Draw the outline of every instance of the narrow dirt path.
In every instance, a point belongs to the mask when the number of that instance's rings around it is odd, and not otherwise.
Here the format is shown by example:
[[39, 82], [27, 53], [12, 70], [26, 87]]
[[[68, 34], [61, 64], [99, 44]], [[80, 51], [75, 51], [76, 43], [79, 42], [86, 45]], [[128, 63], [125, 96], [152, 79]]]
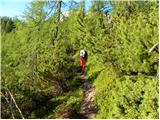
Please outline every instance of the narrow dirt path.
[[80, 109], [80, 114], [84, 117], [88, 119], [91, 119], [93, 116], [97, 111], [96, 105], [95, 102], [95, 88], [92, 82], [85, 76], [80, 76], [80, 77], [82, 80], [83, 98], [83, 99]]
[[94, 114], [98, 111], [97, 110], [95, 102], [95, 88], [93, 84], [86, 76], [78, 74], [79, 77], [81, 78], [82, 82], [83, 98], [80, 108], [78, 111], [62, 111], [62, 112], [59, 118], [57, 119], [92, 119]]

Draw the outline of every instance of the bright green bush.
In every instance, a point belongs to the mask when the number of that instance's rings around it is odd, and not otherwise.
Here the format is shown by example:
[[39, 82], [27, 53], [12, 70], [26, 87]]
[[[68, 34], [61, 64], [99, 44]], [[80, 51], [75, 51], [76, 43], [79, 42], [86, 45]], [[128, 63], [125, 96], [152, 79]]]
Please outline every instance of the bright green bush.
[[[57, 107], [53, 109], [52, 112], [51, 111], [47, 118], [55, 118], [59, 117], [58, 114], [60, 111], [74, 111], [74, 110], [78, 111], [80, 107], [82, 100], [82, 95], [83, 97], [82, 92], [82, 90], [81, 89], [77, 89], [77, 90], [67, 93], [62, 96], [59, 96], [50, 100], [50, 101], [59, 103], [55, 106]], [[55, 117], [52, 116], [54, 115]]]
[[117, 118], [117, 119], [122, 118], [131, 118], [129, 119], [138, 118], [136, 119], [140, 118], [147, 119], [145, 118], [154, 119], [158, 119], [158, 81], [156, 77], [150, 76], [140, 75], [142, 74], [135, 76], [129, 76], [119, 77], [109, 76], [109, 71], [106, 71], [106, 70], [101, 72], [95, 81], [96, 93], [96, 101], [99, 110], [95, 117], [96, 118], [114, 119]]
[[[79, 69], [79, 51], [83, 49], [87, 50], [89, 56], [85, 70], [86, 74], [95, 86], [96, 92], [96, 102], [99, 110], [95, 117], [96, 118], [158, 118], [158, 82], [156, 78], [158, 71], [158, 49], [149, 53], [148, 52], [153, 45], [157, 43], [158, 39], [158, 1], [130, 1], [126, 2], [122, 1], [109, 1], [113, 7], [113, 12], [109, 14], [111, 16], [104, 16], [100, 11], [101, 8], [106, 1], [93, 1], [87, 13], [85, 11], [84, 1], [79, 2], [70, 2], [76, 4], [76, 7], [70, 6], [69, 12], [69, 16], [58, 23], [58, 36], [54, 45], [51, 45], [51, 40], [54, 34], [56, 14], [46, 15], [49, 10], [50, 6], [47, 6], [49, 2], [45, 1], [33, 1], [27, 8], [24, 16], [25, 20], [13, 20], [9, 18], [2, 18], [2, 72], [2, 93], [5, 94], [5, 87], [9, 88], [13, 94], [19, 107], [23, 113], [25, 118], [57, 118], [58, 112], [64, 109], [78, 109], [79, 106], [82, 99], [82, 91], [79, 89], [81, 85], [81, 81], [75, 74], [80, 71]], [[2, 118], [11, 118], [11, 113], [9, 108], [4, 108], [8, 106], [3, 96], [2, 101]], [[13, 109], [16, 118], [21, 118], [15, 107]], [[55, 1], [52, 1], [52, 6]], [[112, 18], [109, 21], [108, 17]]]

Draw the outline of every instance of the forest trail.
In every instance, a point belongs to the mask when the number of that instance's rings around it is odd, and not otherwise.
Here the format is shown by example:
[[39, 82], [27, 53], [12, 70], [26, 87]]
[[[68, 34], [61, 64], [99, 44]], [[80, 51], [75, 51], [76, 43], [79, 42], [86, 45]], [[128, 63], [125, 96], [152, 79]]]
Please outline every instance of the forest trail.
[[80, 114], [86, 118], [89, 119], [91, 119], [93, 116], [97, 111], [96, 105], [95, 102], [95, 88], [93, 84], [87, 77], [82, 75], [83, 76], [80, 76], [82, 80], [83, 97], [83, 99], [80, 109]]
[[95, 102], [95, 88], [93, 84], [86, 76], [78, 74], [79, 78], [80, 77], [82, 81], [83, 98], [83, 99], [79, 110], [75, 112], [76, 111], [69, 111], [62, 113], [60, 117], [58, 118], [63, 119], [92, 119], [94, 114], [97, 112], [97, 108]]

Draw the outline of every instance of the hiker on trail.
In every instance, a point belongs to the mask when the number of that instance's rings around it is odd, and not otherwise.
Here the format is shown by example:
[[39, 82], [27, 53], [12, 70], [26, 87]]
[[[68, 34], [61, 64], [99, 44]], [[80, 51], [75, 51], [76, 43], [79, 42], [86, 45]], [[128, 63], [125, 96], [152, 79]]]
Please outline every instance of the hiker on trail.
[[81, 50], [80, 53], [80, 61], [81, 67], [82, 75], [84, 75], [85, 63], [86, 65], [88, 55], [86, 51], [85, 50]]

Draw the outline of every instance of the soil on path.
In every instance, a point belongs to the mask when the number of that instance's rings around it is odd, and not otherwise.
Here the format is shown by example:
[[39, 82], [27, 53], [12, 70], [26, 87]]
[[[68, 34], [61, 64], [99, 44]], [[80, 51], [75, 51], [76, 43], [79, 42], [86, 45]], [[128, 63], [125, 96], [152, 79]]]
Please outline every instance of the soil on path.
[[92, 82], [86, 77], [85, 76], [81, 76], [82, 82], [83, 95], [83, 99], [80, 109], [80, 114], [84, 116], [86, 118], [91, 119], [93, 116], [97, 111], [96, 105], [95, 102], [95, 88]]
[[79, 111], [69, 111], [62, 113], [60, 118], [63, 119], [92, 119], [94, 114], [98, 111], [97, 110], [95, 102], [95, 88], [93, 84], [87, 77], [83, 75], [79, 75], [80, 79], [81, 77], [82, 82], [83, 98]]

